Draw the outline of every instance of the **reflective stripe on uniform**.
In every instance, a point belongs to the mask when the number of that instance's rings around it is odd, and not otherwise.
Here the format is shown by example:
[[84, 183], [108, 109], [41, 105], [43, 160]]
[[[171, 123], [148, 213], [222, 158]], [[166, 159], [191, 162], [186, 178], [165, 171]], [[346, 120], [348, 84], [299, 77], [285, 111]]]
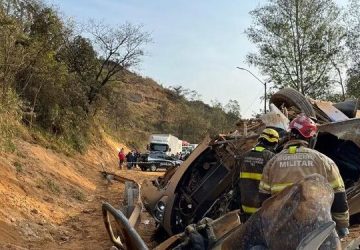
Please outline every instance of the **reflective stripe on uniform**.
[[259, 188], [265, 191], [269, 191], [270, 193], [271, 189], [270, 185], [269, 185], [266, 183], [262, 181], [260, 181]]
[[256, 212], [259, 208], [251, 207], [243, 205], [242, 204], [242, 208], [245, 213], [247, 213], [252, 214]]
[[243, 172], [240, 172], [240, 178], [243, 179], [247, 179], [258, 180], [260, 181], [262, 177], [262, 174], [260, 173]]
[[288, 152], [291, 154], [295, 154], [297, 150], [297, 146], [291, 146], [288, 148]]
[[[270, 190], [272, 194], [273, 193], [277, 193], [281, 191], [288, 186], [293, 185], [293, 183], [281, 183], [275, 184], [271, 186], [263, 182], [260, 182], [260, 188], [264, 189], [265, 190]], [[344, 184], [341, 178], [338, 178], [330, 183], [330, 184], [334, 190], [335, 189], [344, 188]]]
[[348, 210], [342, 213], [337, 213], [331, 212], [332, 218], [336, 223], [337, 227], [348, 227], [349, 225], [349, 212]]
[[293, 185], [293, 183], [278, 183], [280, 184], [275, 184], [270, 187], [271, 191], [271, 193], [276, 193], [281, 191], [288, 186]]
[[254, 150], [258, 152], [261, 152], [265, 150], [265, 148], [261, 146], [256, 146]]
[[344, 188], [344, 184], [342, 179], [340, 178], [335, 179], [334, 181], [330, 182], [330, 186], [331, 185], [334, 190], [335, 188], [335, 190], [340, 188]]

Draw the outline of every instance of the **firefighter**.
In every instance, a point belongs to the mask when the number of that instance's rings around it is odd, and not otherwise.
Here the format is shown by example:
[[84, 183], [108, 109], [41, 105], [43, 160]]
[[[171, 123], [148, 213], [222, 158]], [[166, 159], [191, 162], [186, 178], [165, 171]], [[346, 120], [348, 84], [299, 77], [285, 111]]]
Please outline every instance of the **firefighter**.
[[279, 141], [279, 135], [277, 131], [271, 128], [265, 128], [260, 135], [257, 143], [254, 148], [249, 151], [243, 156], [240, 166], [240, 176], [239, 185], [241, 209], [242, 210], [241, 219], [243, 223], [254, 213], [261, 207], [261, 201], [259, 197], [259, 184], [265, 164], [275, 155], [273, 152]]
[[348, 206], [345, 191], [344, 183], [340, 174], [337, 166], [331, 159], [319, 152], [309, 147], [309, 145], [314, 145], [317, 133], [317, 125], [308, 117], [302, 114], [291, 121], [289, 126], [290, 130], [290, 141], [284, 145], [284, 149], [269, 161], [265, 167], [263, 173], [259, 188], [261, 193], [261, 199], [264, 200], [296, 182], [311, 174], [317, 173], [325, 177], [334, 190], [334, 199], [331, 210], [333, 219], [336, 223], [336, 228], [340, 238], [344, 237], [348, 234], [349, 218]]

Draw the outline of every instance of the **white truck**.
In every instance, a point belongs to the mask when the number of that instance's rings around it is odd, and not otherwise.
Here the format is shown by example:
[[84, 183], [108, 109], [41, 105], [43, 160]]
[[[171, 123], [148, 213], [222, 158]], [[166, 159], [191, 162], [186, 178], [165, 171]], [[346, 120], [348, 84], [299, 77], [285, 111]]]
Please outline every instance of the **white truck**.
[[156, 151], [165, 152], [167, 155], [172, 156], [170, 155], [175, 155], [178, 153], [180, 154], [182, 151], [182, 140], [180, 140], [176, 137], [170, 134], [151, 134], [149, 138], [149, 143], [148, 150], [151, 151]]

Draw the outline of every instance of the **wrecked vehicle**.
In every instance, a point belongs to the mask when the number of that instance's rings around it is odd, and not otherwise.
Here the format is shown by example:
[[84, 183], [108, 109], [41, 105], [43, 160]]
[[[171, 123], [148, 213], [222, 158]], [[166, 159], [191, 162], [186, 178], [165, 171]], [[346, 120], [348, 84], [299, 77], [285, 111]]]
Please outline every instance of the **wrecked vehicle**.
[[202, 245], [204, 249], [251, 249], [255, 247], [262, 249], [316, 249], [323, 247], [326, 249], [341, 249], [341, 243], [334, 230], [335, 225], [331, 217], [331, 207], [334, 195], [331, 187], [323, 176], [316, 174], [307, 177], [303, 180], [291, 186], [264, 202], [262, 208], [253, 215], [250, 218], [245, 224], [241, 224], [239, 217], [239, 211], [231, 212], [220, 218], [214, 221], [208, 218], [203, 219], [199, 223], [187, 226], [184, 233], [172, 237], [159, 245], [156, 249], [171, 249], [175, 247], [179, 249], [192, 249], [196, 245]]
[[[359, 249], [360, 240], [356, 240], [349, 243], [342, 243], [335, 231], [335, 222], [332, 221], [331, 208], [334, 197], [332, 188], [325, 178], [318, 174], [313, 174], [287, 188], [265, 201], [262, 207], [245, 223], [241, 224], [239, 210], [234, 210], [215, 220], [206, 217], [196, 224], [189, 224], [183, 233], [176, 234], [158, 245], [155, 249], [161, 250], [174, 249], [261, 249], [296, 249], [300, 250], [327, 249]], [[130, 217], [129, 221], [121, 212], [104, 203], [103, 208], [105, 221], [107, 228], [116, 247], [120, 249], [148, 249], [144, 241], [134, 229]], [[113, 216], [121, 227], [119, 232], [111, 229], [109, 222], [109, 216]], [[120, 239], [122, 237], [127, 241], [122, 243]]]
[[[241, 124], [237, 132], [211, 139], [207, 138], [195, 150], [185, 162], [175, 171], [167, 173], [157, 181], [146, 181], [143, 185], [142, 199], [145, 206], [155, 219], [166, 231], [170, 235], [182, 232], [187, 225], [198, 222], [205, 217], [216, 218], [234, 209], [233, 188], [238, 178], [238, 160], [244, 152], [252, 148], [261, 130], [267, 126], [276, 128], [283, 137], [283, 145], [286, 141], [286, 130], [289, 120], [286, 116], [290, 118], [295, 117], [298, 113], [303, 112], [312, 117], [317, 118], [320, 124], [318, 138], [315, 148], [335, 161], [339, 168], [347, 188], [351, 187], [359, 180], [360, 172], [360, 118], [350, 119], [329, 103], [311, 100], [309, 101], [298, 92], [292, 89], [286, 88], [273, 95], [271, 107], [273, 111], [256, 120], [251, 120]], [[360, 196], [357, 205], [348, 193], [351, 216], [360, 212]], [[282, 149], [280, 144], [278, 151]]]
[[301, 112], [317, 120], [319, 127], [319, 133], [315, 148], [335, 161], [345, 182], [350, 214], [353, 217], [360, 214], [360, 122], [357, 101], [351, 101], [349, 105], [333, 105], [332, 103], [308, 99], [294, 89], [284, 88], [273, 95], [271, 99], [270, 112], [257, 119], [239, 122], [237, 131], [226, 135], [220, 135], [213, 138], [206, 138], [179, 168], [170, 168], [163, 177], [153, 181], [143, 182], [141, 195], [144, 206], [157, 222], [170, 236], [183, 232], [188, 225], [197, 223], [205, 218], [216, 219], [237, 208], [238, 205], [233, 191], [239, 176], [238, 164], [242, 154], [252, 148], [256, 141], [260, 132], [266, 127], [276, 128], [282, 138], [278, 150], [280, 151], [287, 138], [287, 129], [289, 121]]

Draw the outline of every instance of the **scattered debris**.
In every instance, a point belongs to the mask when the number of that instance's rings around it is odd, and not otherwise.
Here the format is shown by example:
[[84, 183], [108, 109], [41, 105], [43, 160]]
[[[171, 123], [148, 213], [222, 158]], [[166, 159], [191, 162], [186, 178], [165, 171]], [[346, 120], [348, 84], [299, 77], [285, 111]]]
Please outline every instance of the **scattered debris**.
[[[206, 217], [214, 219], [224, 216], [236, 208], [236, 203], [233, 188], [238, 175], [237, 164], [243, 153], [250, 149], [255, 143], [260, 131], [267, 126], [276, 128], [282, 138], [279, 148], [287, 141], [287, 125], [298, 113], [304, 113], [319, 122], [319, 134], [316, 149], [333, 159], [338, 165], [346, 185], [349, 202], [350, 214], [354, 216], [360, 214], [360, 185], [358, 181], [360, 176], [360, 119], [354, 118], [358, 112], [358, 101], [353, 105], [339, 105], [307, 99], [294, 89], [284, 88], [273, 95], [271, 99], [271, 112], [259, 118], [239, 121], [237, 130], [229, 134], [221, 134], [212, 138], [206, 138], [180, 167], [169, 169], [164, 176], [152, 181], [145, 181], [142, 186], [141, 196], [145, 207], [159, 225], [177, 240], [183, 236], [182, 232], [189, 225], [198, 223]], [[134, 212], [128, 216], [131, 222], [119, 211], [107, 204], [103, 204], [103, 209], [105, 224], [113, 243], [128, 247], [143, 243], [133, 229], [136, 225], [134, 218], [140, 215], [136, 208], [141, 207], [141, 201], [135, 205]], [[118, 242], [112, 233], [108, 216], [110, 212], [120, 224], [123, 231], [122, 235], [133, 235]], [[325, 225], [318, 235], [323, 235], [332, 225]], [[300, 242], [302, 238], [297, 238], [296, 245]], [[125, 181], [122, 176], [119, 181]], [[290, 233], [292, 228], [287, 229]], [[118, 178], [114, 174], [114, 179]]]
[[94, 208], [88, 208], [83, 210], [82, 209], [82, 213], [89, 214], [96, 212], [96, 209]]
[[150, 220], [146, 220], [142, 221], [142, 224], [147, 225], [150, 223]]

